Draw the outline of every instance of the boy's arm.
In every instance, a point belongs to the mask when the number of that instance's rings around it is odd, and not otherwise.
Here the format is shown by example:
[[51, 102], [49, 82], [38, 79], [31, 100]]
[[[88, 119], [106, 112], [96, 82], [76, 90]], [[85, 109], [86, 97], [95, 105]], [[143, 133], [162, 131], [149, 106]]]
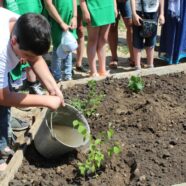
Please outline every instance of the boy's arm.
[[53, 95], [60, 97], [62, 101], [62, 104], [64, 104], [63, 96], [61, 91], [56, 83], [56, 82], [53, 77], [49, 70], [48, 66], [47, 65], [42, 56], [38, 56], [36, 60], [28, 63], [32, 66], [31, 67], [37, 76], [41, 81], [46, 88], [48, 90], [49, 94], [55, 96]]
[[165, 23], [164, 10], [164, 0], [160, 0], [160, 12], [159, 19], [160, 25], [163, 25]]
[[0, 105], [8, 106], [21, 107], [47, 107], [53, 110], [56, 110], [60, 105], [61, 107], [61, 101], [60, 97], [56, 96], [44, 95], [24, 94], [23, 93], [11, 92], [7, 86], [6, 88], [0, 89]]
[[64, 31], [67, 31], [69, 29], [69, 25], [68, 25], [63, 21], [58, 12], [56, 8], [52, 2], [52, 0], [44, 0], [44, 3], [45, 7], [49, 13], [49, 14], [60, 26]]
[[83, 18], [85, 22], [89, 25], [90, 25], [91, 21], [90, 14], [88, 10], [87, 5], [85, 0], [80, 0], [80, 4], [83, 15]]
[[142, 19], [136, 12], [136, 7], [135, 0], [131, 0], [131, 5], [132, 13], [133, 23], [137, 26], [141, 26], [140, 20], [142, 20]]
[[73, 16], [71, 20], [71, 29], [76, 29], [77, 27], [77, 4], [76, 0], [73, 0]]

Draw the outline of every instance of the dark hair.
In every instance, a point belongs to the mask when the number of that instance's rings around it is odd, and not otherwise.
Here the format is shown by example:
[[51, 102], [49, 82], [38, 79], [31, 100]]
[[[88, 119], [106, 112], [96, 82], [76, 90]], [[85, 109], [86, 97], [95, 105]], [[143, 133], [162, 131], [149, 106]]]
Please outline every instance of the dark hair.
[[33, 52], [34, 54], [38, 55], [42, 55], [48, 52], [48, 51], [50, 47], [51, 39], [50, 26], [47, 20], [44, 16], [37, 14], [32, 13], [28, 13], [21, 16], [20, 17], [17, 21], [14, 28], [13, 33], [16, 36], [20, 49]]

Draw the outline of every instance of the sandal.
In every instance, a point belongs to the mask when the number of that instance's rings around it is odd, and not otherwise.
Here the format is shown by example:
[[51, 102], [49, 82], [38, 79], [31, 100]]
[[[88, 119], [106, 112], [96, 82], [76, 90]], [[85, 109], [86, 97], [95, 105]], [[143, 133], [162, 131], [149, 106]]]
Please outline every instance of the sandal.
[[135, 67], [135, 62], [129, 58], [128, 57], [128, 62], [130, 66], [131, 67]]
[[96, 73], [91, 73], [90, 72], [89, 77], [99, 77], [99, 75], [96, 71]]
[[104, 72], [99, 72], [99, 76], [105, 77], [110, 75], [110, 71], [109, 70]]
[[117, 69], [118, 65], [118, 61], [116, 60], [112, 60], [114, 61], [110, 61], [109, 67], [112, 69]]

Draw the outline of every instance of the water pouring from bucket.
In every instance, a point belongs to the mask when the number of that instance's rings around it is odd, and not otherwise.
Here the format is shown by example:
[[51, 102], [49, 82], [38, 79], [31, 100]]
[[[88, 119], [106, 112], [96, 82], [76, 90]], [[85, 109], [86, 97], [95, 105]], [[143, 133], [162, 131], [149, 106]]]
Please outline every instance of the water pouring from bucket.
[[65, 105], [67, 106], [61, 108], [54, 112], [50, 110], [47, 111], [46, 116], [41, 125], [35, 137], [34, 142], [36, 148], [39, 153], [46, 158], [55, 158], [75, 149], [88, 149], [89, 139], [85, 139], [83, 135], [79, 133], [77, 129], [73, 126], [73, 121], [78, 121], [82, 123], [88, 134], [89, 133], [90, 135], [90, 129], [87, 121], [83, 114], [81, 113], [75, 108], [68, 104]]

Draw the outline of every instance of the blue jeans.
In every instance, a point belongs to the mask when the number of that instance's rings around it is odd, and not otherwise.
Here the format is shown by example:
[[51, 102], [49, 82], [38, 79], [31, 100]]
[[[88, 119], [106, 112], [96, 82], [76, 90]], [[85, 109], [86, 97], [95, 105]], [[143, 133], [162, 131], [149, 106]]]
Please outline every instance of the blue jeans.
[[127, 2], [117, 2], [117, 6], [118, 10], [123, 18], [132, 18], [132, 12], [130, 2], [130, 0], [125, 1]]
[[10, 128], [10, 107], [1, 106], [0, 104], [0, 151], [4, 149], [8, 144], [8, 138], [10, 134], [9, 132]]
[[58, 49], [54, 48], [52, 55], [51, 70], [53, 75], [56, 81], [57, 80], [67, 78], [72, 78], [72, 53], [69, 53], [67, 57], [64, 59], [59, 58], [57, 55], [56, 50]]
[[[138, 49], [140, 50], [144, 48], [145, 47], [154, 47], [156, 43], [156, 35], [152, 37], [148, 38], [144, 38], [140, 36], [141, 26], [139, 26], [133, 25], [133, 47]], [[150, 19], [156, 21], [157, 21], [157, 12], [153, 12], [151, 13], [144, 13], [145, 19]], [[142, 16], [142, 12], [137, 11], [137, 13], [141, 18]]]

